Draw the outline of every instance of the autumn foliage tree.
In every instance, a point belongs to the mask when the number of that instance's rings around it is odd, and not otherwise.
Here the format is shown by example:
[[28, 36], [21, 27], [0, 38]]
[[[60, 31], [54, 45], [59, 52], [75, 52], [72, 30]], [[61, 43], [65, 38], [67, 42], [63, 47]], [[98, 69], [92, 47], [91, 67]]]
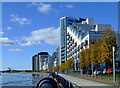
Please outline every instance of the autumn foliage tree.
[[94, 62], [92, 63], [97, 64], [97, 58], [96, 60], [97, 55], [97, 51], [95, 43], [95, 38], [93, 41], [94, 43], [90, 44], [90, 49], [91, 55], [90, 53], [91, 62]]
[[88, 50], [87, 48], [85, 51], [85, 58], [84, 63], [85, 67], [89, 68], [91, 65], [90, 52], [89, 48]]
[[[105, 31], [102, 37], [102, 42], [101, 47], [103, 47], [104, 48], [102, 56], [104, 58], [107, 63], [108, 61], [108, 68], [110, 68], [110, 61], [112, 60], [113, 56], [113, 45], [115, 48], [115, 54], [117, 52], [118, 48], [117, 44], [117, 40], [114, 30], [110, 29], [107, 29], [106, 33]], [[109, 73], [108, 76], [109, 77]], [[109, 78], [109, 79], [110, 79], [111, 78]]]
[[85, 59], [85, 50], [83, 48], [82, 50], [79, 54], [79, 63], [81, 68], [82, 68], [81, 72], [83, 75], [83, 68], [85, 65], [84, 61]]
[[115, 48], [115, 53], [117, 52], [118, 48], [117, 44], [117, 40], [114, 30], [110, 29], [108, 29], [103, 33], [102, 38], [97, 39], [93, 39], [92, 41], [93, 42], [89, 44], [89, 49], [83, 50], [81, 50], [80, 54], [79, 52], [79, 57], [80, 67], [89, 67], [92, 63], [97, 65], [96, 66], [96, 68], [98, 63], [101, 64], [101, 72], [102, 70], [102, 63], [108, 63], [108, 67], [109, 65], [108, 69], [110, 66], [110, 62], [112, 62], [113, 54], [113, 45]]
[[56, 71], [59, 71], [59, 66], [58, 64], [55, 68]]
[[80, 67], [84, 67], [85, 54], [85, 51], [83, 50], [79, 53], [79, 57]]
[[50, 72], [52, 72], [52, 68], [50, 68]]
[[65, 69], [65, 63], [62, 63], [60, 66], [61, 71], [63, 72]]
[[52, 71], [55, 72], [55, 67], [54, 68], [53, 66]]
[[97, 55], [96, 59], [98, 63], [99, 65], [100, 63], [101, 69], [101, 79], [102, 77], [102, 63], [105, 63], [106, 59], [104, 56], [104, 52], [105, 48], [102, 46], [103, 42], [104, 41], [100, 38], [101, 39], [96, 39], [97, 41], [95, 43], [96, 47], [97, 51], [96, 49], [97, 54], [96, 57]]
[[105, 56], [103, 56], [107, 58], [107, 61], [110, 61], [112, 59], [113, 55], [113, 49], [112, 49], [114, 45], [115, 49], [115, 52], [117, 52], [118, 48], [117, 44], [117, 40], [114, 30], [110, 29], [107, 29], [106, 33], [105, 31], [102, 37], [103, 44], [102, 45], [105, 49], [104, 48], [105, 52]]
[[65, 63], [65, 68], [67, 71], [73, 68], [74, 64], [74, 62], [72, 58], [69, 58]]

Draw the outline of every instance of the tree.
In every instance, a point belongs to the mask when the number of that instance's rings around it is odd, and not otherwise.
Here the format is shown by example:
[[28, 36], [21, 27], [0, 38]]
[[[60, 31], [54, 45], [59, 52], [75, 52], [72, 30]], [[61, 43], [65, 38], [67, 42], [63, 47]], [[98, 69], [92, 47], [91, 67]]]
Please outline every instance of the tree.
[[89, 48], [88, 50], [87, 48], [85, 51], [85, 58], [84, 63], [85, 67], [90, 67], [91, 65], [90, 52]]
[[82, 50], [79, 54], [79, 60], [80, 66], [82, 69], [81, 74], [83, 74], [83, 68], [85, 65], [84, 66], [85, 54], [85, 50], [83, 48]]
[[50, 72], [52, 72], [52, 68], [50, 68]]
[[95, 43], [97, 51], [97, 56], [96, 54], [97, 57], [96, 58], [97, 62], [101, 65], [101, 79], [102, 77], [102, 63], [105, 63], [106, 61], [106, 57], [104, 55], [105, 48], [101, 45], [105, 42], [100, 38], [99, 41], [97, 38], [97, 41]]
[[97, 56], [96, 48], [94, 44], [90, 44], [90, 52], [91, 52], [90, 56], [91, 60], [91, 64], [93, 62], [95, 64], [97, 64], [96, 54]]
[[[108, 61], [108, 68], [110, 68], [110, 61], [112, 60], [113, 56], [113, 48], [112, 50], [113, 46], [114, 46], [116, 50], [115, 49], [115, 54], [117, 52], [118, 48], [117, 44], [117, 40], [114, 30], [110, 29], [107, 29], [106, 33], [105, 31], [102, 37], [102, 43], [101, 47], [104, 47], [103, 53], [104, 52], [102, 55], [104, 59], [105, 57], [106, 61], [107, 63]], [[108, 73], [108, 79], [110, 79], [110, 75]]]
[[54, 68], [53, 66], [52, 71], [55, 72], [55, 67]]
[[61, 71], [63, 72], [65, 69], [65, 63], [62, 63], [60, 66]]
[[[118, 48], [117, 44], [117, 40], [114, 30], [110, 29], [107, 29], [106, 33], [105, 31], [102, 37], [103, 41], [102, 47], [103, 46], [104, 46], [106, 53], [105, 51], [105, 56], [107, 59], [107, 61], [110, 61], [112, 59], [113, 55], [113, 48], [112, 50], [113, 46], [116, 48], [115, 52], [117, 52]], [[107, 50], [106, 51], [106, 49], [107, 49]]]
[[72, 58], [69, 58], [65, 63], [65, 68], [67, 71], [71, 69], [72, 68], [74, 67], [72, 67], [74, 63], [74, 62]]
[[59, 65], [57, 65], [55, 69], [57, 71], [59, 71]]
[[8, 67], [8, 71], [11, 72], [11, 67]]
[[98, 65], [97, 58], [97, 52], [96, 45], [97, 47], [96, 42], [96, 41], [97, 40], [93, 39], [93, 43], [91, 44], [90, 45], [90, 54], [91, 64], [94, 63], [92, 64], [96, 64], [96, 78], [97, 76], [97, 63]]
[[79, 53], [79, 57], [80, 67], [84, 67], [85, 54], [85, 51], [83, 50]]

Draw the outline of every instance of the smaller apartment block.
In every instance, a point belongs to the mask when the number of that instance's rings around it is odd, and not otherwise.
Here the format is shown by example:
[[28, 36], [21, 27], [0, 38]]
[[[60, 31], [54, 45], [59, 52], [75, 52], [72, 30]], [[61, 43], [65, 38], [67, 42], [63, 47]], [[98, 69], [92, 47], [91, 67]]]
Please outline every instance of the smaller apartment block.
[[48, 63], [50, 61], [50, 57], [48, 53], [46, 52], [41, 52], [36, 55], [32, 56], [32, 70], [35, 71], [41, 70], [45, 70], [49, 68]]
[[58, 65], [59, 65], [60, 60], [59, 55], [60, 57], [59, 50], [59, 46], [56, 50], [56, 52], [53, 52], [51, 57], [48, 52], [41, 52], [33, 56], [32, 57], [32, 71], [46, 70], [48, 71], [50, 68], [55, 67]]

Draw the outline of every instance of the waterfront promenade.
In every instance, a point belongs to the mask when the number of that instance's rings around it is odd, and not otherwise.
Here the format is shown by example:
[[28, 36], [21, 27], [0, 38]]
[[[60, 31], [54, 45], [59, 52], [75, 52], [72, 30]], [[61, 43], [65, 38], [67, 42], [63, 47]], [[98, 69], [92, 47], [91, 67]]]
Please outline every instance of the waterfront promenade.
[[100, 87], [105, 88], [118, 88], [120, 87], [115, 87], [111, 85], [103, 83], [97, 82], [90, 80], [83, 79], [81, 78], [75, 77], [68, 75], [62, 74], [58, 74], [67, 80], [73, 83], [73, 85], [77, 87], [78, 85], [79, 87], [80, 88], [89, 88], [87, 87], [92, 88], [102, 88]]

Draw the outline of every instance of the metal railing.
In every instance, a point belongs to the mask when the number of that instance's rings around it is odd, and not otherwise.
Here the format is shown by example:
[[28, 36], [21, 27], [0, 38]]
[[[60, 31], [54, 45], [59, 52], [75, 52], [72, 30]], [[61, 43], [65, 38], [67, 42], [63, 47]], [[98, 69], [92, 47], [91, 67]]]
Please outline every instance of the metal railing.
[[58, 75], [56, 79], [60, 81], [58, 82], [61, 83], [64, 88], [73, 88], [73, 86], [71, 82]]

